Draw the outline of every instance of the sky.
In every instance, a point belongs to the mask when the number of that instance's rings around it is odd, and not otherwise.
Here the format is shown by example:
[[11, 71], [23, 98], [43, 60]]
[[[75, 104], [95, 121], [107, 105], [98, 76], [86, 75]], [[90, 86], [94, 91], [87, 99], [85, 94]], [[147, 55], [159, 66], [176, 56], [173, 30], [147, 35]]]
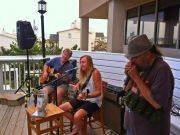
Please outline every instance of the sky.
[[[16, 32], [16, 23], [18, 20], [27, 21], [31, 22], [32, 27], [33, 26], [35, 20], [35, 25], [38, 27], [37, 36], [41, 36], [41, 23], [40, 14], [38, 11], [38, 1], [40, 0], [0, 0], [0, 33], [4, 28], [5, 32], [9, 33]], [[44, 0], [48, 3], [46, 7], [47, 11], [44, 15], [44, 23], [45, 35], [47, 36], [50, 34], [55, 34], [59, 31], [69, 29], [71, 25], [72, 22], [76, 20], [80, 23], [79, 14], [79, 0]], [[94, 19], [90, 19], [89, 25], [93, 28], [98, 32], [104, 32], [105, 35], [107, 35], [107, 20]]]

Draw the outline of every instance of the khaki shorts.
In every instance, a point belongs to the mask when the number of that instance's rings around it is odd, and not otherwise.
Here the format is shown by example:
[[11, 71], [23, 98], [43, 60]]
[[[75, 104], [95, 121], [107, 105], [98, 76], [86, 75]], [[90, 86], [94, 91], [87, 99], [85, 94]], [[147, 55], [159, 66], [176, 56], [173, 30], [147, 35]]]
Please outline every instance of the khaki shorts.
[[[65, 94], [69, 93], [68, 92], [69, 85], [65, 84], [61, 84], [63, 85], [60, 85], [56, 88], [62, 88]], [[54, 87], [51, 86], [53, 85], [49, 85], [45, 87], [48, 87], [50, 93], [54, 93], [56, 90], [55, 91]]]

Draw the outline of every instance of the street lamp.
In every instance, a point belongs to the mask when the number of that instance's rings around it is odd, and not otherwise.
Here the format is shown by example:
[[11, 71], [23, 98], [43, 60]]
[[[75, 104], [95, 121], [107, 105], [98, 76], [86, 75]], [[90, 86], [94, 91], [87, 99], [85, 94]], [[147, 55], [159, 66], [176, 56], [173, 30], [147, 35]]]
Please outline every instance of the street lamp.
[[44, 18], [43, 14], [46, 13], [46, 2], [44, 0], [40, 0], [38, 3], [38, 11], [41, 15], [41, 26], [42, 40], [42, 47], [43, 61], [45, 64], [45, 42], [44, 27]]

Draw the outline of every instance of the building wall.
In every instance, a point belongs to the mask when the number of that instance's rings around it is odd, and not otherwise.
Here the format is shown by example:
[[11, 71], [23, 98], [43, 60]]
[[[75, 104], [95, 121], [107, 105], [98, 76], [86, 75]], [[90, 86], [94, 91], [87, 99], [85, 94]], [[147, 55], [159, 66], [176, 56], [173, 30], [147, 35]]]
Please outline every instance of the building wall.
[[[129, 1], [129, 0], [125, 2], [126, 7], [127, 19], [128, 19], [127, 24], [126, 32], [128, 32], [124, 35], [126, 36], [126, 43], [127, 43], [128, 38], [133, 35], [142, 34], [147, 34], [147, 35], [155, 45], [159, 46], [160, 51], [164, 54], [163, 55], [171, 57], [180, 58], [180, 40], [178, 43], [179, 34], [178, 36], [180, 30], [179, 26], [180, 20], [180, 10], [178, 6], [180, 3], [180, 1], [176, 0], [172, 2], [171, 2], [167, 0], [159, 0], [158, 3], [158, 9], [160, 10], [155, 10], [157, 5], [156, 1], [149, 0], [145, 0], [137, 1], [138, 0]], [[124, 52], [128, 51], [127, 50], [127, 46], [124, 46]], [[158, 16], [157, 17], [158, 18], [156, 21], [156, 11], [157, 11]], [[140, 15], [140, 20], [138, 16], [138, 15]]]
[[79, 5], [80, 3], [79, 10], [79, 15], [80, 17], [84, 16], [92, 11], [93, 11], [105, 3], [106, 3], [110, 0], [79, 0]]
[[0, 33], [0, 48], [2, 46], [7, 49], [11, 48], [10, 47], [10, 44], [12, 44], [12, 42], [16, 42], [16, 37], [13, 35], [4, 33]]
[[79, 49], [80, 45], [80, 30], [78, 29], [71, 29], [71, 30], [60, 32], [59, 33], [59, 47], [70, 48], [71, 48], [76, 44], [77, 44]]
[[[79, 11], [80, 17], [95, 18], [97, 18], [97, 15], [95, 15], [99, 12], [106, 12], [107, 10], [107, 13], [101, 14], [106, 16], [100, 16], [99, 19], [107, 17], [105, 18], [108, 19], [112, 19], [114, 14], [107, 14], [114, 9], [109, 9], [111, 8], [115, 8], [112, 6], [113, 7], [108, 6], [104, 6], [105, 4], [108, 5], [113, 1], [118, 1], [116, 0], [107, 0], [103, 2], [100, 0], [92, 0], [93, 1], [85, 0], [79, 0], [80, 2], [80, 9]], [[123, 14], [122, 13], [121, 9], [123, 8], [119, 9], [119, 13], [121, 13], [120, 20], [122, 20], [121, 23], [124, 23], [124, 26], [126, 25], [126, 18], [124, 18], [127, 14], [127, 10], [131, 9], [138, 6], [148, 3], [153, 1], [156, 2], [156, 0], [118, 0], [121, 3], [123, 3], [125, 15]], [[161, 47], [160, 48], [160, 49], [165, 56], [180, 58], [180, 49], [175, 48]], [[125, 39], [123, 34], [121, 35], [119, 35], [119, 39], [124, 42], [122, 42], [117, 46], [118, 45], [113, 43], [115, 43], [119, 40], [115, 41], [110, 38], [108, 38], [112, 40], [111, 44], [108, 44], [112, 49], [114, 45], [119, 48], [123, 47], [123, 52], [126, 52], [127, 48], [127, 47], [125, 44]], [[175, 0], [169, 3], [172, 3], [169, 5], [178, 5], [176, 4], [180, 2], [177, 0]], [[168, 5], [169, 0], [158, 0], [161, 1], [162, 3], [166, 3]], [[108, 37], [112, 37], [111, 33], [109, 31], [107, 34]], [[101, 8], [99, 8], [103, 6], [104, 8], [108, 8], [106, 10]], [[108, 23], [113, 22], [110, 20], [108, 20]], [[180, 29], [178, 27], [179, 32], [177, 32], [178, 34], [180, 33]], [[113, 18], [116, 20], [117, 16]], [[110, 27], [106, 29], [108, 29], [112, 30]], [[112, 17], [109, 17], [109, 15], [112, 15]], [[117, 10], [113, 10], [116, 12], [117, 12]], [[125, 29], [125, 27], [122, 28], [122, 27], [120, 28]], [[179, 24], [176, 26], [179, 27]], [[179, 21], [180, 23], [180, 19], [179, 17]], [[176, 30], [175, 27], [174, 29]], [[120, 23], [119, 25], [121, 25]], [[146, 30], [147, 32], [147, 29]], [[113, 53], [113, 50], [112, 51]]]
[[124, 2], [125, 8], [127, 9], [135, 7], [149, 2], [154, 1], [156, 0], [127, 0], [125, 1]]
[[88, 49], [90, 52], [93, 48], [95, 43], [96, 36], [95, 38], [95, 32], [90, 32], [89, 35], [89, 42]]
[[[58, 33], [59, 39], [59, 47], [62, 48], [60, 47], [67, 48], [71, 48], [75, 45], [77, 44], [79, 49], [80, 47], [80, 29], [75, 29], [77, 28], [73, 29], [72, 29], [64, 31]], [[89, 35], [89, 39], [88, 50], [91, 50], [91, 46], [95, 45], [94, 44], [95, 38], [95, 32], [90, 32]], [[70, 36], [71, 34], [71, 38]]]

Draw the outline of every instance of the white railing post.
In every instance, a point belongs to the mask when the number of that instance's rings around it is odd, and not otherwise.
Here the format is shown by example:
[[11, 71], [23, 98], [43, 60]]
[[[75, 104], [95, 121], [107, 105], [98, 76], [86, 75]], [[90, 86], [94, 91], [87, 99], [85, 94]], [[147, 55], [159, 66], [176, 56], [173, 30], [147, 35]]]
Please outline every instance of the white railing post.
[[0, 77], [1, 75], [0, 80], [0, 90], [3, 90], [3, 66], [2, 65], [4, 64], [0, 63]]

